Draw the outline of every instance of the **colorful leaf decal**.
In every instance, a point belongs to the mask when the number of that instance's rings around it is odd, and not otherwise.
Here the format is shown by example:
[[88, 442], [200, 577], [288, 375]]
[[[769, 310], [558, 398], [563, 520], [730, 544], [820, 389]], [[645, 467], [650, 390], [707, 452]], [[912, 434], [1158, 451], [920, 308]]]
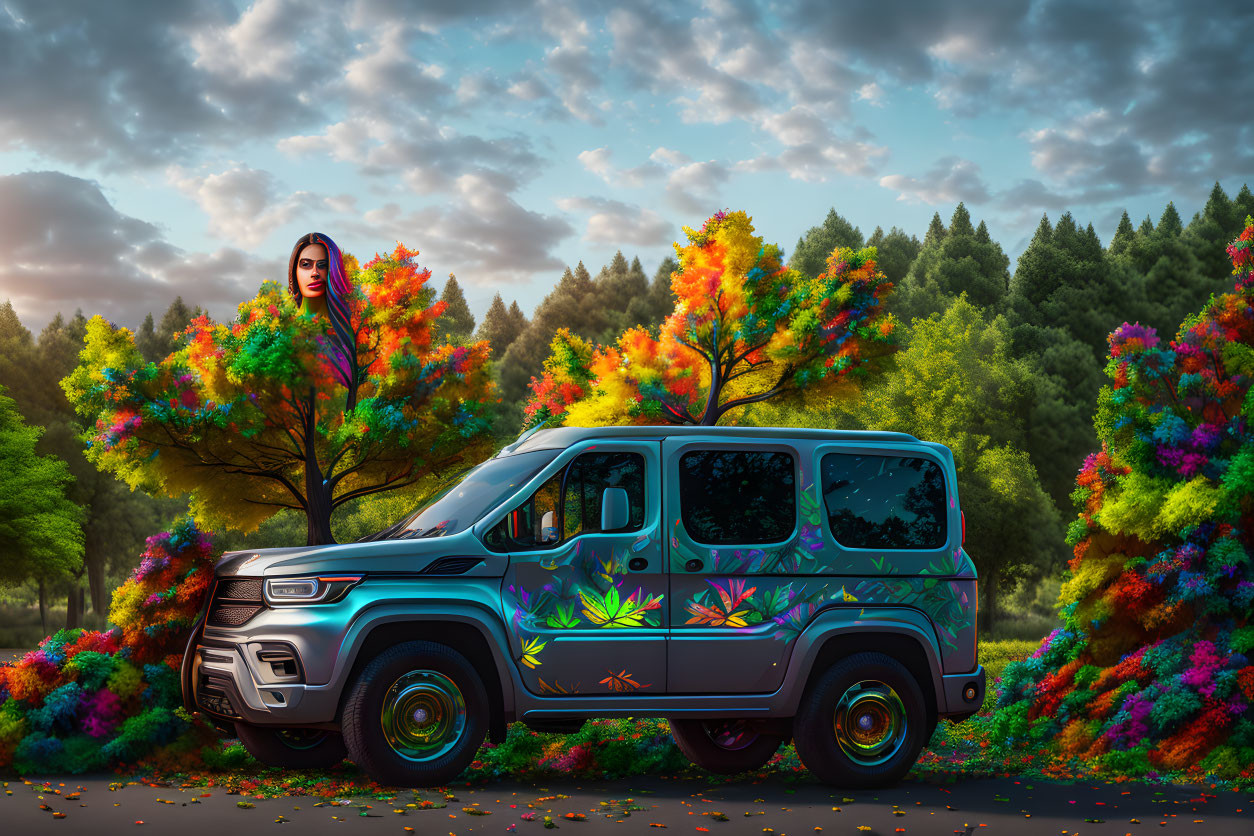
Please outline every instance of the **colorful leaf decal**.
[[611, 669], [606, 671], [611, 675], [599, 681], [600, 683], [608, 686], [611, 691], [623, 692], [637, 689], [643, 687], [649, 687], [650, 683], [641, 684], [636, 682], [630, 676], [625, 669], [617, 674], [613, 673]]
[[539, 653], [543, 650], [547, 643], [546, 641], [540, 641], [539, 637], [531, 637], [521, 642], [521, 648], [522, 654], [519, 661], [533, 669], [539, 666], [541, 663], [537, 657]]

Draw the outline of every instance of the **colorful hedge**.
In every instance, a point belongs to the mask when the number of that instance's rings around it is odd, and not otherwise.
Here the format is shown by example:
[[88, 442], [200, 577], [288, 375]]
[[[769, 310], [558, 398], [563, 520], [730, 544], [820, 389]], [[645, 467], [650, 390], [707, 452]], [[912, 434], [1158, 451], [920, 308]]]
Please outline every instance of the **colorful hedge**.
[[1062, 623], [1028, 660], [1006, 667], [992, 738], [1048, 751], [1057, 757], [1086, 763], [1099, 772], [1139, 775], [1201, 769], [1223, 778], [1254, 778], [1254, 626], [1250, 619], [1254, 582], [1250, 559], [1254, 544], [1254, 394], [1254, 277], [1250, 274], [1254, 219], [1247, 218], [1247, 228], [1228, 250], [1237, 276], [1234, 292], [1212, 298], [1201, 312], [1185, 320], [1175, 340], [1164, 346], [1151, 328], [1126, 323], [1109, 336], [1108, 385], [1100, 396], [1095, 422], [1103, 448], [1084, 462], [1073, 497], [1083, 509], [1067, 535], [1074, 552], [1060, 597]]
[[197, 749], [213, 738], [212, 731], [189, 717], [182, 708], [179, 668], [187, 635], [203, 601], [217, 556], [207, 535], [186, 518], [177, 521], [171, 530], [149, 538], [139, 566], [113, 596], [109, 620], [118, 626], [106, 632], [62, 629], [16, 663], [0, 666], [0, 771], [81, 773], [134, 762], [141, 758], [178, 758], [181, 753]]

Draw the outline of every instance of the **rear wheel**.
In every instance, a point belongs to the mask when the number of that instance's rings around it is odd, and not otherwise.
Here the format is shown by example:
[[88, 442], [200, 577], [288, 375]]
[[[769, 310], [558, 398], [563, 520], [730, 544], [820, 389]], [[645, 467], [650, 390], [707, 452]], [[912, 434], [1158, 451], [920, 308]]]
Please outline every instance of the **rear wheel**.
[[933, 728], [922, 690], [910, 672], [899, 661], [880, 653], [859, 653], [841, 660], [819, 676], [803, 698], [795, 723], [794, 740], [799, 758], [821, 781], [841, 787], [865, 788], [889, 785], [899, 781], [914, 765]]
[[757, 730], [753, 721], [735, 718], [702, 720], [700, 719], [669, 719], [673, 737], [680, 751], [694, 764], [708, 771], [723, 774], [735, 774], [760, 768], [772, 758], [784, 740], [780, 735], [763, 733]]
[[485, 688], [468, 659], [450, 648], [436, 643], [417, 641], [397, 645], [382, 652], [364, 667], [349, 690], [342, 721], [345, 741], [352, 759], [379, 783], [395, 786], [422, 787], [448, 783], [469, 765], [485, 736], [488, 723], [488, 702]]
[[342, 736], [334, 732], [314, 729], [295, 729], [250, 725], [237, 722], [235, 726], [236, 733], [246, 749], [252, 756], [265, 765], [290, 768], [328, 768], [339, 764], [348, 755]]

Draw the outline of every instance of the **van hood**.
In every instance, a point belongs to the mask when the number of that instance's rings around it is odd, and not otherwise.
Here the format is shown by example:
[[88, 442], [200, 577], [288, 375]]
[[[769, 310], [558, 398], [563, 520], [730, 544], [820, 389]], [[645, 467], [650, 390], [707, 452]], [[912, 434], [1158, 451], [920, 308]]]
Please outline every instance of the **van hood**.
[[470, 532], [466, 531], [456, 535], [423, 539], [391, 540], [318, 546], [255, 549], [225, 553], [216, 564], [215, 571], [218, 577], [242, 576], [255, 577], [272, 577], [316, 573], [418, 572], [436, 559], [452, 556], [478, 556], [489, 562], [499, 556], [485, 556], [482, 547]]

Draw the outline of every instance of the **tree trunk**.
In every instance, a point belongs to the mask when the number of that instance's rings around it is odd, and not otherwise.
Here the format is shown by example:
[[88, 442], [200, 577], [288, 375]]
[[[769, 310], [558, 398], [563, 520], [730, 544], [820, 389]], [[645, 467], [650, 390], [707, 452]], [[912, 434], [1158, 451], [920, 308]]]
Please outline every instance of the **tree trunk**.
[[89, 540], [85, 556], [92, 611], [106, 616], [110, 603], [105, 574], [106, 568], [106, 560], [102, 549], [93, 548]]
[[699, 425], [704, 426], [716, 426], [719, 416], [718, 412], [722, 385], [721, 368], [717, 353], [717, 330], [715, 330], [715, 338], [712, 342], [714, 354], [714, 359], [710, 362], [711, 376], [710, 385], [704, 410]]
[[79, 583], [75, 582], [70, 588], [67, 598], [67, 608], [66, 629], [81, 629], [83, 622], [83, 609], [85, 601], [84, 591]]
[[991, 571], [979, 578], [979, 622], [978, 629], [981, 634], [987, 634], [992, 630], [995, 614], [996, 592], [997, 575], [996, 571]]
[[305, 430], [305, 438], [312, 440], [306, 443], [305, 460], [305, 481], [307, 528], [307, 545], [312, 546], [331, 544], [335, 542], [331, 532], [331, 496], [318, 460], [315, 446], [312, 442], [316, 432], [314, 424], [316, 420], [315, 393], [312, 386], [309, 391], [308, 408]]
[[48, 630], [47, 615], [46, 592], [46, 582], [42, 577], [39, 581], [39, 606], [42, 632], [46, 637], [49, 633]]

